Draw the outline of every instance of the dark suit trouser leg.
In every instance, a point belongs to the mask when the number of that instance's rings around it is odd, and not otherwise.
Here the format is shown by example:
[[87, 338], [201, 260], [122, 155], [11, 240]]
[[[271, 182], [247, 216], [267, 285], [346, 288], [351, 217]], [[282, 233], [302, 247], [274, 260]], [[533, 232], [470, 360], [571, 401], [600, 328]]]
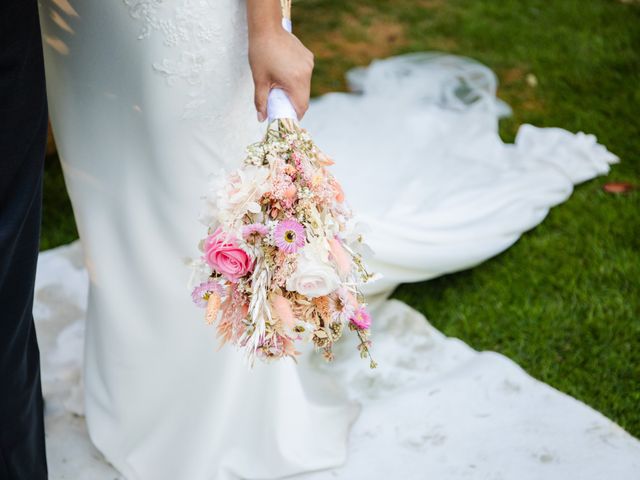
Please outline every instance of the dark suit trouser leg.
[[0, 0], [0, 480], [39, 480], [47, 478], [39, 352], [32, 314], [34, 281], [39, 243], [43, 166], [47, 119], [41, 40], [35, 0]]

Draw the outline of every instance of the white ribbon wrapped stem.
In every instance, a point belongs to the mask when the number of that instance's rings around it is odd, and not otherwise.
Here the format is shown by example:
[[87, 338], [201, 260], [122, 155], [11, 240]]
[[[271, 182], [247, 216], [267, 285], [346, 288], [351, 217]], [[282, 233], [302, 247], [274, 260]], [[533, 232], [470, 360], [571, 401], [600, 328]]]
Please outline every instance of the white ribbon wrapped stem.
[[[267, 113], [269, 121], [270, 122], [274, 120], [287, 118], [297, 120], [297, 114], [287, 94], [281, 88], [273, 88], [269, 93], [267, 101]], [[282, 26], [286, 31], [291, 32], [292, 30], [292, 24], [290, 19], [282, 17]]]

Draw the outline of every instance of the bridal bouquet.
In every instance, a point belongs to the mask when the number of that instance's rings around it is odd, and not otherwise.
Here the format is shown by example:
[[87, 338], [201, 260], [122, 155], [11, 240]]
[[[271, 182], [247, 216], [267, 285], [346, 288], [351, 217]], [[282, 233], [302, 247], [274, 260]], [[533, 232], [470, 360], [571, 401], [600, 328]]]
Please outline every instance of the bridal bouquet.
[[[212, 179], [210, 193], [206, 198], [203, 220], [209, 234], [198, 244], [202, 256], [192, 262], [193, 272], [191, 283], [193, 302], [206, 309], [206, 323], [215, 324], [222, 343], [230, 343], [242, 349], [252, 366], [255, 358], [270, 360], [298, 356], [297, 342], [312, 342], [316, 351], [321, 351], [326, 360], [333, 360], [332, 346], [347, 328], [357, 334], [360, 357], [369, 359], [371, 368], [377, 367], [370, 354], [369, 330], [371, 317], [358, 286], [381, 276], [368, 273], [363, 262], [363, 254], [369, 250], [346, 202], [340, 185], [327, 168], [334, 163], [314, 143], [307, 132], [298, 125], [294, 108], [283, 90], [272, 89], [268, 99], [269, 126], [263, 140], [248, 147], [244, 165], [229, 173], [222, 171]], [[290, 0], [283, 1], [283, 27], [291, 32]]]
[[266, 360], [297, 356], [296, 341], [311, 341], [327, 360], [333, 359], [332, 346], [348, 327], [359, 339], [358, 348], [363, 358], [369, 358], [371, 369], [377, 365], [370, 357], [369, 328], [372, 320], [357, 286], [374, 278], [364, 267], [362, 256], [368, 249], [347, 205], [341, 187], [327, 167], [334, 163], [317, 148], [306, 131], [292, 119], [280, 118], [270, 123], [263, 141], [249, 146], [243, 167], [229, 173], [223, 171], [212, 180], [203, 221], [208, 227], [208, 235], [200, 243], [201, 257], [194, 261], [193, 301], [206, 309], [206, 321], [215, 325], [223, 343], [231, 343], [243, 349], [252, 365], [255, 357]]

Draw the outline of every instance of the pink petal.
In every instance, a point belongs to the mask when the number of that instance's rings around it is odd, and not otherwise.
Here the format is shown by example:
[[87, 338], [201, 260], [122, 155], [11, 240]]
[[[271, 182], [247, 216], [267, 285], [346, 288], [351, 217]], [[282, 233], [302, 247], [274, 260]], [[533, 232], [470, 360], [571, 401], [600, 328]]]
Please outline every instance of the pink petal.
[[282, 296], [277, 294], [273, 294], [271, 303], [274, 309], [278, 316], [286, 327], [293, 328], [295, 325], [295, 317], [292, 310], [289, 300]]
[[331, 238], [329, 241], [330, 250], [333, 257], [338, 267], [339, 271], [343, 276], [348, 274], [351, 269], [351, 258], [345, 250], [339, 240], [335, 238]]

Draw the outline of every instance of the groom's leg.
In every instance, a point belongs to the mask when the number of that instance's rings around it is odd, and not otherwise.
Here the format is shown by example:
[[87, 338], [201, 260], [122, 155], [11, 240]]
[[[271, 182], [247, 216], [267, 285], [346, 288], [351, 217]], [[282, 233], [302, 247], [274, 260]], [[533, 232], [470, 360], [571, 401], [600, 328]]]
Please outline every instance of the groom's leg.
[[47, 117], [42, 52], [36, 0], [0, 0], [0, 480], [39, 480], [47, 478], [39, 354], [32, 314], [34, 279], [38, 251], [41, 208], [42, 177]]

